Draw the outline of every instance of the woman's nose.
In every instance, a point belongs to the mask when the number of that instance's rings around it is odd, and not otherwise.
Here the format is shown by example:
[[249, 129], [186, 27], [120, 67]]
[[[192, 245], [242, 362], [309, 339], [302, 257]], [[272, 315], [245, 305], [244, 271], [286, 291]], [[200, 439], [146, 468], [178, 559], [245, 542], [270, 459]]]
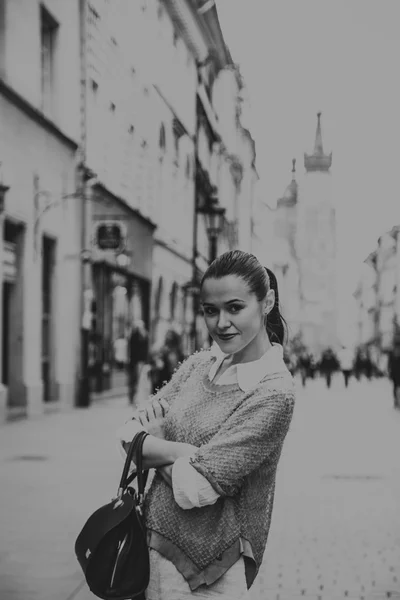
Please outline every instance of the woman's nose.
[[223, 329], [229, 327], [230, 325], [230, 321], [228, 317], [224, 311], [221, 311], [219, 315], [218, 323], [218, 327], [219, 329]]

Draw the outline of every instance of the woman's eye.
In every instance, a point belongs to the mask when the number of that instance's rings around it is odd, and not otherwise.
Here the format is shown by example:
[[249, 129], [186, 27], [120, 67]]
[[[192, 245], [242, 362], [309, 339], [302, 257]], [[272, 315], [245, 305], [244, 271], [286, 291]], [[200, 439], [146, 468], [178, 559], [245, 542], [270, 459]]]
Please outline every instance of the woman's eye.
[[232, 305], [231, 307], [230, 305], [229, 311], [234, 314], [240, 311], [242, 307], [238, 305]]
[[204, 309], [204, 314], [209, 315], [214, 315], [216, 314], [216, 310], [212, 308], [207, 307], [209, 308], [204, 308], [203, 311]]

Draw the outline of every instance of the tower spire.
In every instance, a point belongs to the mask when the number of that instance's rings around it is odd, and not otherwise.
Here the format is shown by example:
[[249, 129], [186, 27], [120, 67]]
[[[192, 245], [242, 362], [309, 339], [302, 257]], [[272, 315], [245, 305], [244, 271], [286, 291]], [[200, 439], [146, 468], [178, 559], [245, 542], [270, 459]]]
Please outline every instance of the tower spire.
[[314, 154], [318, 154], [323, 155], [323, 145], [322, 141], [321, 122], [321, 117], [322, 113], [318, 111], [317, 116], [318, 121], [317, 124], [316, 137], [315, 139]]
[[318, 111], [317, 116], [317, 126], [315, 139], [314, 152], [312, 155], [304, 154], [304, 161], [305, 167], [307, 172], [318, 171], [323, 172], [327, 172], [331, 166], [332, 162], [332, 153], [329, 155], [324, 154], [323, 147], [322, 137], [321, 122], [321, 117], [322, 113]]

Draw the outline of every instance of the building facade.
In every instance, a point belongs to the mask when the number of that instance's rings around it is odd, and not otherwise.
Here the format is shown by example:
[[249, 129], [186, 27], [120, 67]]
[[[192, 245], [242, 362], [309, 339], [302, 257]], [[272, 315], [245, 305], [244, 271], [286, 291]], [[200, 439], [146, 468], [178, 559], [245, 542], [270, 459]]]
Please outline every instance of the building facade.
[[400, 226], [396, 225], [389, 231], [384, 233], [379, 237], [376, 248], [370, 254], [364, 262], [362, 273], [354, 295], [357, 303], [358, 338], [356, 343], [360, 346], [368, 347], [377, 359], [385, 355], [391, 350], [394, 336], [399, 327], [400, 322], [399, 301], [400, 264], [399, 237]]
[[[124, 393], [127, 381], [128, 343], [130, 332], [135, 321], [143, 321], [148, 330], [151, 325], [150, 305], [156, 206], [156, 201], [161, 189], [161, 177], [159, 127], [160, 112], [158, 95], [141, 73], [138, 57], [138, 41], [135, 28], [145, 28], [147, 16], [138, 3], [122, 2], [109, 3], [103, 0], [84, 3], [84, 33], [85, 117], [82, 124], [85, 166], [96, 177], [91, 188], [86, 227], [90, 254], [90, 270], [86, 284], [94, 306], [94, 325], [89, 332], [90, 354], [89, 359], [90, 393]], [[120, 351], [117, 357], [117, 347], [125, 348], [125, 352]]]
[[2, 0], [0, 6], [0, 142], [1, 184], [5, 191], [0, 220], [0, 259], [1, 361], [0, 413], [2, 419], [40, 413], [58, 406], [70, 405], [73, 401], [79, 349], [81, 267], [80, 262], [81, 236], [81, 206], [79, 200], [79, 183], [76, 177], [76, 151], [80, 141], [80, 54], [79, 31], [80, 16], [78, 0], [64, 3], [53, 0], [24, 0], [17, 2]]
[[356, 345], [359, 347], [370, 347], [376, 345], [377, 327], [378, 322], [377, 317], [377, 282], [376, 259], [376, 252], [372, 252], [369, 256], [363, 263], [359, 282], [355, 291], [354, 296], [356, 301], [357, 327], [357, 332]]
[[[168, 328], [179, 332], [186, 353], [209, 342], [198, 306], [198, 282], [214, 253], [239, 246], [251, 250], [252, 188], [256, 178], [254, 141], [240, 123], [240, 91], [243, 84], [224, 41], [215, 4], [197, 0], [119, 0], [23, 1], [0, 0], [0, 196], [2, 245], [0, 251], [0, 302], [2, 330], [0, 403], [1, 414], [8, 417], [38, 413], [58, 407], [89, 403], [89, 397], [126, 393], [127, 341], [134, 321], [144, 320], [153, 346], [161, 346]], [[217, 242], [210, 238], [209, 210], [216, 205], [226, 210]], [[124, 347], [125, 359], [115, 356]]]

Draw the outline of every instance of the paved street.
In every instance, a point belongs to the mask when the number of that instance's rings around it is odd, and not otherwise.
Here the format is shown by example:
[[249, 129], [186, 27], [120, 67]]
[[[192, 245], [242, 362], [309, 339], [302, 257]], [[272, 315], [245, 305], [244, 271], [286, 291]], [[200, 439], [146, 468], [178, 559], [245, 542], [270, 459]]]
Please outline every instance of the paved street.
[[[400, 598], [400, 412], [393, 411], [390, 385], [385, 381], [352, 383], [345, 391], [341, 380], [336, 378], [329, 393], [320, 380], [310, 383], [306, 390], [299, 389], [295, 415], [280, 464], [274, 514], [264, 566], [251, 595], [253, 600], [269, 600], [359, 598], [379, 600], [387, 597]], [[125, 400], [114, 400], [85, 410], [51, 415], [28, 421], [9, 424], [0, 428], [0, 600], [87, 600], [94, 598], [86, 588], [73, 549], [76, 536], [88, 515], [102, 502], [107, 502], [117, 486], [121, 463], [115, 449], [114, 431], [130, 414]]]
[[352, 383], [346, 391], [339, 376], [334, 380], [332, 390], [328, 393], [321, 380], [311, 382], [305, 391], [299, 389], [295, 415], [284, 452], [278, 476], [274, 515], [265, 560], [265, 567], [252, 597], [270, 600], [288, 600], [300, 597], [329, 600], [339, 598], [380, 599], [400, 596], [400, 414], [392, 409], [391, 391], [387, 381]]

